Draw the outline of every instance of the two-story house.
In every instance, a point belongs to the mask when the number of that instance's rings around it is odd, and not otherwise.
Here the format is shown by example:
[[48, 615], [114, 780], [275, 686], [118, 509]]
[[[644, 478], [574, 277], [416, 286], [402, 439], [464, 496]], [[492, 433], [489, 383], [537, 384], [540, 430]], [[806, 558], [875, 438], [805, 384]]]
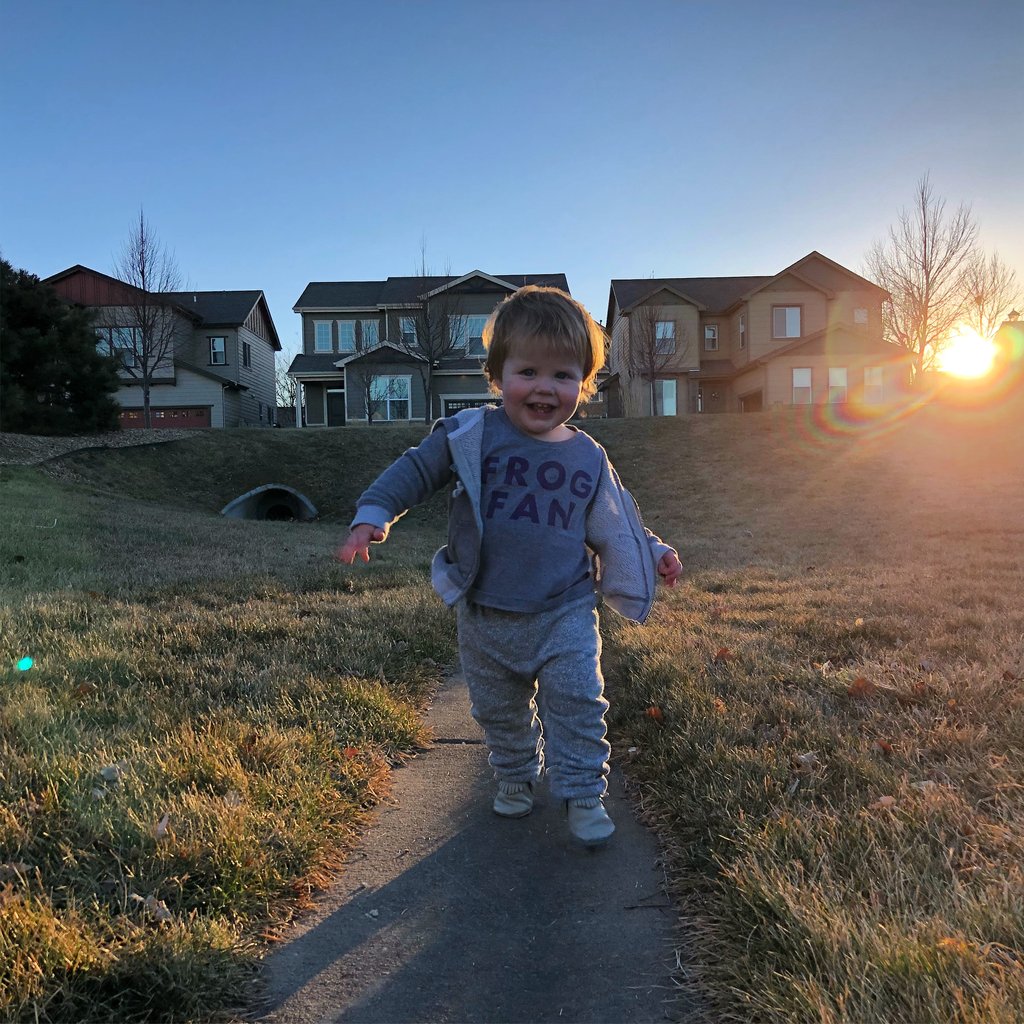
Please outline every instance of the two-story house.
[[[147, 304], [157, 308], [168, 325], [169, 346], [153, 368], [150, 401], [153, 428], [273, 426], [276, 411], [275, 354], [282, 348], [264, 293], [260, 290], [226, 291], [187, 291], [148, 296]], [[99, 346], [120, 356], [122, 386], [116, 397], [122, 407], [121, 424], [124, 428], [144, 427], [143, 397], [137, 364], [140, 292], [124, 282], [78, 264], [45, 280], [66, 301], [94, 310]]]
[[287, 371], [296, 382], [296, 409], [304, 408], [306, 427], [340, 426], [351, 423], [428, 420], [494, 401], [481, 370], [485, 355], [482, 340], [483, 327], [498, 304], [518, 288], [528, 284], [547, 285], [569, 292], [565, 274], [495, 276], [476, 270], [461, 276], [390, 277], [381, 281], [310, 282], [292, 308], [301, 316], [303, 347]]
[[624, 279], [611, 281], [607, 322], [611, 336], [610, 375], [602, 386], [608, 393], [608, 415], [637, 416], [760, 410], [774, 406], [853, 401], [876, 406], [891, 402], [902, 392], [908, 378], [908, 353], [882, 340], [883, 289], [815, 251], [773, 276], [741, 277]]

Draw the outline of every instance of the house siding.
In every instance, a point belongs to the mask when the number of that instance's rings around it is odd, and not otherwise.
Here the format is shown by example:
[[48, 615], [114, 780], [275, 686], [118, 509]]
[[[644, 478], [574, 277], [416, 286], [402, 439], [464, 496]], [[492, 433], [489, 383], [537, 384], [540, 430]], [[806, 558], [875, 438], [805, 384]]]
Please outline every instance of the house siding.
[[774, 306], [801, 306], [801, 337], [806, 337], [825, 328], [828, 324], [826, 295], [805, 287], [799, 290], [788, 287], [770, 287], [758, 293], [750, 299], [747, 332], [750, 336], [748, 343], [750, 360], [770, 355], [775, 350], [791, 343], [796, 339], [778, 339], [773, 337], [772, 312]]
[[[238, 329], [238, 366], [239, 382], [248, 386], [249, 390], [241, 394], [241, 418], [246, 425], [271, 426], [275, 404], [273, 383], [274, 379], [274, 351], [271, 343], [257, 336], [254, 332], [243, 326]], [[252, 354], [251, 367], [242, 367], [241, 348], [243, 342], [249, 342]], [[259, 409], [262, 403], [262, 415]]]
[[[221, 384], [183, 368], [179, 368], [176, 385], [172, 388], [165, 386], [155, 387], [150, 390], [151, 409], [208, 406], [211, 410], [211, 427], [225, 427], [224, 410], [224, 391]], [[119, 404], [124, 408], [143, 409], [143, 395], [141, 385], [132, 385], [120, 389], [116, 397]]]

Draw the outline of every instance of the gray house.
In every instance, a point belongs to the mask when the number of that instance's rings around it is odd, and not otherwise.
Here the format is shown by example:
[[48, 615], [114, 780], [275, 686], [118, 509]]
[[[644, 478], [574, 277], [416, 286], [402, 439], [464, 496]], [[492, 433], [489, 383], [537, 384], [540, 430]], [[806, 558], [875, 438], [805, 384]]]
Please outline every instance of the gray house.
[[462, 276], [390, 277], [382, 281], [310, 282], [293, 308], [301, 316], [303, 348], [287, 371], [296, 382], [296, 408], [305, 410], [305, 419], [297, 415], [298, 425], [316, 427], [431, 419], [492, 401], [481, 368], [485, 354], [481, 338], [484, 325], [500, 301], [526, 284], [548, 285], [569, 291], [565, 274], [495, 276], [476, 270]]
[[[187, 291], [156, 295], [152, 300], [160, 305], [174, 329], [173, 352], [155, 366], [150, 395], [153, 428], [273, 426], [276, 414], [275, 355], [282, 347], [262, 290], [226, 291]], [[78, 264], [45, 280], [66, 301], [95, 310], [99, 344], [120, 355], [125, 368], [120, 371], [123, 383], [118, 395], [122, 428], [144, 427], [142, 387], [136, 382], [134, 307], [139, 293], [127, 283]]]

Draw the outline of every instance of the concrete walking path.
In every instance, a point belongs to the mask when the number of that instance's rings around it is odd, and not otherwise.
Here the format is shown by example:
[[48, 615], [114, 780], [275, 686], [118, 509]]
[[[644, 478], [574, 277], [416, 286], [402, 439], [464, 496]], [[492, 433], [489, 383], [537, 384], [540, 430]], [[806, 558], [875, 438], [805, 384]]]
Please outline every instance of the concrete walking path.
[[636, 820], [615, 772], [607, 805], [618, 829], [607, 849], [589, 852], [571, 841], [562, 810], [541, 785], [533, 813], [522, 820], [499, 819], [490, 809], [494, 784], [463, 682], [455, 676], [437, 693], [426, 720], [434, 738], [427, 750], [395, 772], [391, 799], [378, 811], [340, 879], [265, 962], [265, 991], [256, 1017], [267, 1024], [460, 1022], [464, 1024], [605, 1024], [674, 1021], [693, 1009], [670, 980], [676, 939], [676, 915], [663, 889], [657, 843]]

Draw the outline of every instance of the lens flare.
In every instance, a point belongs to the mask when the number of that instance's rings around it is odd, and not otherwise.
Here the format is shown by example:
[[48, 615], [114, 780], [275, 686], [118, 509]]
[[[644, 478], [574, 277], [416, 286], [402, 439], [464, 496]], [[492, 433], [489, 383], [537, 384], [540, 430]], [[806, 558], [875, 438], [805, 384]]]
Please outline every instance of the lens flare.
[[34, 662], [31, 657], [22, 657], [17, 663], [17, 667], [19, 671], [27, 671], [32, 668]]
[[997, 354], [997, 347], [991, 340], [981, 336], [973, 330], [963, 326], [950, 340], [938, 357], [938, 368], [943, 372], [959, 378], [974, 379], [984, 377], [992, 370]]

